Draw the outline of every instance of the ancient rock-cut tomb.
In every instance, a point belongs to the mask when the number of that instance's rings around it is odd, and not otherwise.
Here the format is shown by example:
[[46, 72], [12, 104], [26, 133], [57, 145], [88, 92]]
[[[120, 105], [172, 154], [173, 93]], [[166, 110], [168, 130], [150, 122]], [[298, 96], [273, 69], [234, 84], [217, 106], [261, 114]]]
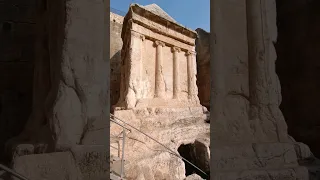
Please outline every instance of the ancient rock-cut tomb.
[[[134, 4], [124, 20], [122, 35], [123, 42], [122, 55], [122, 70], [120, 93], [120, 100], [117, 106], [123, 107], [127, 109], [135, 108], [156, 107], [179, 107], [200, 106], [199, 102], [198, 93], [196, 82], [196, 73], [195, 40], [197, 36], [196, 32], [188, 29], [178, 24], [157, 6], [156, 5], [143, 7]], [[148, 8], [154, 10], [148, 12]]]
[[[209, 124], [205, 123], [207, 117], [204, 113], [205, 109], [200, 103], [198, 95], [198, 90], [196, 82], [197, 68], [195, 48], [195, 42], [197, 37], [197, 33], [179, 24], [158, 6], [154, 4], [146, 6], [141, 6], [137, 4], [132, 4], [129, 8], [129, 10], [123, 21], [121, 36], [123, 44], [121, 52], [121, 68], [120, 97], [118, 103], [113, 107], [114, 115], [153, 137], [178, 154], [178, 147], [188, 144], [192, 144], [201, 137], [207, 142], [209, 142]], [[127, 134], [128, 139], [125, 144], [125, 157], [126, 161], [125, 165], [126, 177], [130, 179], [184, 179], [186, 175], [186, 170], [185, 163], [179, 158], [169, 153], [152, 140], [147, 138], [139, 132], [133, 131]], [[110, 132], [111, 136], [111, 147], [116, 147], [116, 140], [118, 136], [122, 131], [122, 128], [111, 122]], [[120, 156], [117, 151], [111, 148], [111, 156]], [[206, 154], [209, 154], [209, 144], [205, 143], [205, 148]]]

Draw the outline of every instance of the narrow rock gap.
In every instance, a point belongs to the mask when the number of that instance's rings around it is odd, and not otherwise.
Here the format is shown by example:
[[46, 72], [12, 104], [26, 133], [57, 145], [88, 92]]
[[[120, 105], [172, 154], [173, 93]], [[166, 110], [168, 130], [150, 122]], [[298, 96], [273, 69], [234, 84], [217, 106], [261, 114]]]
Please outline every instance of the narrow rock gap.
[[320, 17], [320, 13], [318, 9], [320, 4], [318, 0], [300, 1], [276, 0], [277, 6], [277, 17], [278, 39], [275, 45], [277, 53], [276, 72], [280, 80], [282, 100], [280, 107], [288, 126], [288, 133], [297, 141], [307, 144], [311, 149], [316, 157], [320, 157], [320, 145], [318, 142], [320, 135], [318, 132], [320, 129], [320, 113], [319, 109], [320, 101], [319, 91], [320, 87], [319, 79], [320, 75], [319, 66], [320, 38], [319, 33], [320, 27], [319, 23]]

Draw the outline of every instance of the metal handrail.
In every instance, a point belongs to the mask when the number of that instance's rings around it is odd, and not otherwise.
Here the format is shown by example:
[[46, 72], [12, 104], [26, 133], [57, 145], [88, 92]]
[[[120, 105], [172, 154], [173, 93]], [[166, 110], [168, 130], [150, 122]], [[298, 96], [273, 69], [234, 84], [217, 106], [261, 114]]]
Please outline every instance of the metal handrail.
[[[174, 155], [183, 160], [192, 166], [196, 169], [198, 170], [206, 176], [209, 177], [205, 172], [195, 165], [177, 153], [155, 139], [149, 135], [141, 131], [135, 127], [125, 122], [125, 121], [118, 118], [112, 114], [110, 113], [111, 118], [120, 121], [126, 125], [141, 133], [157, 143], [163, 147], [170, 151], [170, 153]], [[113, 122], [115, 121], [113, 120], [112, 120]]]
[[4, 170], [5, 171], [18, 178], [22, 180], [29, 180], [29, 179], [20, 174], [9, 168], [1, 164], [0, 165], [0, 169]]
[[[124, 154], [125, 140], [126, 130], [129, 130], [131, 133], [131, 130], [127, 128], [123, 125], [119, 123], [115, 120], [112, 118], [110, 118], [110, 121], [122, 127], [123, 128], [122, 135], [123, 133], [122, 140], [122, 148], [121, 163], [120, 178], [122, 179], [124, 175]], [[118, 141], [118, 155], [120, 158], [120, 144]]]

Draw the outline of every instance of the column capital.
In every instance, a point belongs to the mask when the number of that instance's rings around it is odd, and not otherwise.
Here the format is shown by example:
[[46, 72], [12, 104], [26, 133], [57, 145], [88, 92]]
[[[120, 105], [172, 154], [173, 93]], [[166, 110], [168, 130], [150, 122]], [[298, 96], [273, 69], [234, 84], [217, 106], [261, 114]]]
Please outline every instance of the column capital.
[[186, 53], [187, 56], [192, 55], [196, 55], [196, 53], [197, 52], [188, 50]]
[[175, 47], [175, 46], [171, 48], [172, 50], [172, 52], [181, 52], [181, 49], [179, 47]]
[[157, 40], [154, 42], [156, 46], [160, 46], [164, 47], [165, 45], [165, 43], [161, 41]]

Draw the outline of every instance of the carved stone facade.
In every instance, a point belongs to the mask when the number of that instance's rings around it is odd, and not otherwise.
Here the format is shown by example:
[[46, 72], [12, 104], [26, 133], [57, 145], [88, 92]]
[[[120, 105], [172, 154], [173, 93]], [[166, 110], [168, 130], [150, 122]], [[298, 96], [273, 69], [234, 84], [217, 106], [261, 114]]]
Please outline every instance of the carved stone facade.
[[[207, 116], [204, 112], [205, 108], [200, 103], [198, 96], [198, 90], [196, 82], [197, 67], [196, 64], [195, 41], [197, 37], [197, 33], [178, 24], [158, 6], [154, 4], [146, 6], [142, 6], [135, 4], [131, 4], [128, 12], [124, 19], [122, 29], [122, 38], [123, 46], [121, 52], [121, 71], [120, 98], [118, 102], [114, 107], [114, 115], [147, 134], [153, 137], [167, 147], [178, 153], [181, 146], [198, 142], [204, 147], [202, 152], [209, 157], [209, 137], [210, 125], [206, 122]], [[134, 130], [128, 134], [125, 146], [125, 158], [128, 163], [125, 164], [126, 179], [184, 179], [186, 176], [186, 170], [184, 162], [179, 158], [167, 152], [155, 150], [159, 148], [159, 144], [140, 133]], [[116, 124], [111, 122], [110, 126], [111, 146], [120, 148], [116, 141], [123, 129]], [[114, 148], [110, 148], [110, 156], [119, 156], [118, 151]], [[209, 169], [207, 166], [204, 169], [208, 174]], [[200, 162], [209, 162], [208, 158]]]
[[128, 13], [124, 21], [122, 36], [123, 41], [122, 56], [122, 71], [120, 93], [120, 99], [117, 106], [127, 109], [135, 108], [158, 107], [181, 107], [200, 106], [196, 81], [196, 72], [195, 40], [197, 36], [196, 32], [163, 18], [159, 17], [151, 12], [137, 5], [132, 7], [133, 11]]

